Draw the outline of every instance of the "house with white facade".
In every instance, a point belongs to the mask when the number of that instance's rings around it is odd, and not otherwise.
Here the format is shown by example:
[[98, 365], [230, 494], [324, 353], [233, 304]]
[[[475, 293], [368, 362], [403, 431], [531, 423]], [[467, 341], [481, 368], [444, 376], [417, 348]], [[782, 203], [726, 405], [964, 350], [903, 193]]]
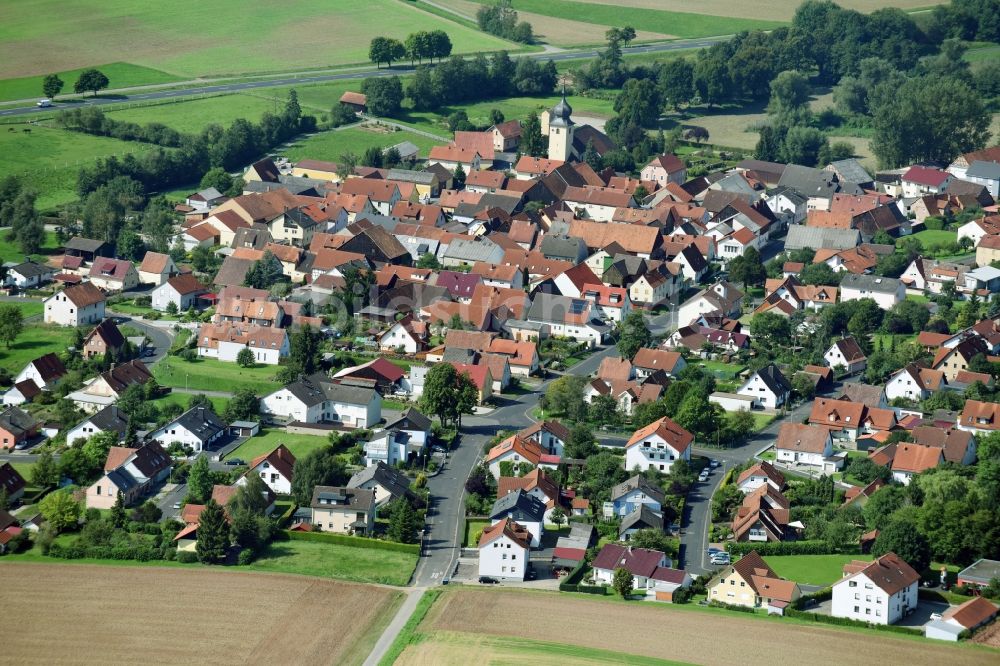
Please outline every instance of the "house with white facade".
[[510, 518], [504, 518], [483, 530], [478, 543], [479, 559], [479, 575], [504, 580], [524, 580], [529, 561], [532, 536], [528, 529]]
[[290, 353], [290, 342], [286, 330], [269, 326], [224, 322], [216, 324], [203, 324], [198, 331], [197, 346], [199, 356], [217, 359], [221, 361], [236, 362], [241, 351], [246, 348], [250, 349], [254, 356], [255, 364], [276, 365]]
[[416, 321], [410, 313], [403, 318], [393, 323], [387, 330], [380, 334], [378, 341], [380, 350], [393, 352], [400, 351], [407, 354], [415, 354], [424, 348], [427, 335], [427, 327], [425, 323]]
[[185, 412], [175, 419], [150, 433], [147, 438], [160, 442], [165, 448], [177, 442], [197, 452], [206, 450], [225, 433], [226, 425], [212, 410], [205, 407], [194, 407]]
[[88, 276], [91, 283], [107, 292], [115, 292], [129, 290], [139, 285], [139, 277], [135, 267], [131, 261], [101, 257], [96, 257], [92, 265]]
[[54, 353], [48, 353], [29, 362], [12, 381], [15, 385], [25, 381], [31, 380], [38, 388], [43, 390], [50, 389], [67, 371], [60, 358]]
[[789, 400], [791, 393], [791, 384], [773, 363], [754, 372], [737, 390], [737, 395], [753, 398], [753, 408], [759, 408], [771, 410], [777, 409], [783, 405]]
[[29, 260], [8, 269], [7, 273], [4, 279], [4, 286], [14, 286], [20, 289], [27, 289], [37, 287], [43, 284], [51, 281], [56, 273], [55, 268]]
[[867, 298], [874, 300], [882, 309], [888, 310], [905, 299], [905, 284], [899, 279], [874, 275], [846, 273], [842, 279], [840, 287], [841, 293], [840, 297], [842, 302]]
[[170, 303], [174, 304], [179, 313], [187, 310], [196, 303], [198, 297], [207, 292], [207, 288], [203, 285], [191, 274], [172, 276], [151, 291], [151, 306], [154, 310], [165, 311]]
[[844, 566], [842, 579], [832, 585], [832, 616], [876, 624], [887, 625], [894, 624], [905, 616], [907, 612], [918, 605], [918, 586], [920, 575], [896, 554], [890, 552], [872, 561], [854, 561]]
[[694, 436], [668, 417], [664, 417], [636, 431], [628, 441], [625, 448], [625, 469], [629, 471], [653, 469], [669, 474], [674, 461], [681, 459], [690, 460], [691, 452]]
[[89, 324], [96, 324], [105, 318], [106, 295], [97, 287], [88, 281], [68, 287], [44, 300], [44, 322], [48, 323], [74, 327]]
[[432, 423], [430, 419], [414, 408], [409, 407], [396, 419], [386, 424], [384, 429], [377, 431], [364, 446], [364, 454], [365, 464], [369, 466], [384, 463], [393, 467], [399, 462], [410, 462], [415, 458], [425, 453], [431, 437]]
[[597, 318], [594, 304], [587, 300], [539, 292], [535, 295], [525, 318], [528, 322], [546, 325], [553, 336], [566, 337], [593, 346], [601, 344], [610, 331], [610, 327]]
[[947, 381], [942, 371], [930, 369], [916, 363], [911, 363], [891, 374], [885, 385], [885, 394], [888, 401], [900, 398], [919, 402], [928, 398], [934, 393], [947, 385]]
[[786, 484], [784, 475], [773, 465], [766, 461], [761, 461], [741, 473], [737, 479], [736, 485], [739, 490], [745, 494], [752, 493], [765, 484], [777, 491], [783, 491]]
[[841, 368], [848, 374], [854, 374], [865, 370], [867, 363], [867, 359], [861, 347], [853, 337], [846, 337], [832, 343], [824, 355], [825, 366], [832, 368]]
[[833, 454], [832, 438], [829, 430], [816, 425], [797, 423], [784, 423], [781, 427], [775, 445], [776, 462], [791, 465], [807, 465], [822, 470], [826, 469]]
[[376, 509], [382, 508], [395, 500], [402, 500], [410, 502], [423, 502], [409, 488], [411, 482], [404, 472], [380, 462], [363, 469], [353, 475], [346, 485], [350, 488], [359, 488], [372, 491], [375, 499]]
[[138, 269], [139, 282], [142, 284], [151, 284], [157, 286], [162, 284], [172, 277], [178, 275], [180, 271], [170, 255], [147, 250]]
[[314, 529], [344, 534], [364, 536], [373, 528], [375, 523], [375, 496], [371, 490], [356, 488], [325, 486], [318, 485], [314, 487], [311, 504], [311, 523]]
[[366, 428], [374, 426], [382, 419], [381, 409], [382, 401], [381, 395], [373, 388], [333, 382], [324, 373], [316, 373], [287, 385], [262, 398], [260, 402], [261, 413], [271, 418], [308, 423], [334, 423], [353, 428]]
[[79, 441], [84, 441], [95, 435], [105, 432], [113, 432], [118, 435], [119, 439], [123, 438], [127, 431], [128, 421], [128, 416], [118, 410], [117, 406], [112, 404], [90, 416], [72, 428], [66, 435], [66, 444], [73, 445]]
[[925, 637], [941, 640], [956, 642], [964, 632], [970, 632], [991, 622], [996, 616], [998, 612], [998, 607], [983, 596], [974, 596], [969, 600], [957, 606], [951, 606], [942, 614], [940, 620], [934, 620], [924, 625]]
[[[289, 495], [292, 491], [291, 487], [296, 459], [289, 449], [283, 444], [279, 444], [275, 449], [252, 460], [246, 475], [255, 474], [277, 495]], [[240, 482], [245, 480], [241, 477]]]
[[495, 501], [489, 515], [492, 524], [494, 525], [505, 520], [513, 520], [525, 528], [531, 537], [530, 547], [539, 547], [544, 529], [544, 518], [546, 511], [545, 503], [522, 489], [518, 489], [499, 498]]
[[699, 316], [704, 314], [717, 313], [727, 317], [738, 318], [742, 313], [742, 304], [744, 293], [727, 281], [719, 281], [696, 294], [682, 304], [679, 309], [678, 322], [681, 326], [688, 325]]
[[612, 585], [615, 569], [622, 568], [632, 573], [634, 589], [638, 591], [646, 591], [656, 579], [659, 572], [670, 568], [672, 563], [669, 557], [663, 552], [644, 548], [637, 548], [611, 543], [604, 546], [594, 559], [592, 564], [595, 582], [608, 585]]
[[610, 499], [613, 516], [624, 517], [639, 509], [644, 507], [658, 515], [662, 515], [662, 506], [664, 498], [664, 493], [662, 489], [648, 481], [644, 475], [635, 475], [612, 488]]

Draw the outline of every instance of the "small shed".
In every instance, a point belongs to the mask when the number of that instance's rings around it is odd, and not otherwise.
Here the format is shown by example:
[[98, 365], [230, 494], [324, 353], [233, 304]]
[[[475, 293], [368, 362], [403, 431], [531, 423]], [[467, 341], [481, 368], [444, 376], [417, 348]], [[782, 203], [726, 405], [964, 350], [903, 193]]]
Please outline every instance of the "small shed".
[[255, 421], [241, 421], [233, 421], [229, 426], [230, 435], [238, 437], [252, 437], [257, 435], [260, 430], [260, 423]]
[[776, 615], [783, 616], [786, 608], [789, 604], [785, 601], [772, 599], [768, 602], [767, 609], [768, 615]]
[[349, 108], [356, 114], [361, 114], [365, 112], [367, 107], [367, 99], [365, 94], [349, 91], [345, 91], [339, 100], [341, 104]]

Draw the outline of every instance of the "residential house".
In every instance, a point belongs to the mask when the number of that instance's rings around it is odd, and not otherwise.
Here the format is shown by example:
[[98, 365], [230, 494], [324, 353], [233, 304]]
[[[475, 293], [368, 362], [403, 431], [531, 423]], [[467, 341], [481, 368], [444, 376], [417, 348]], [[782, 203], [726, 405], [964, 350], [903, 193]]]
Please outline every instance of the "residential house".
[[547, 454], [563, 457], [564, 449], [570, 438], [570, 430], [559, 421], [542, 420], [518, 432], [517, 436], [537, 443]]
[[4, 286], [12, 286], [22, 289], [36, 288], [48, 282], [52, 281], [57, 271], [52, 267], [29, 260], [8, 268], [4, 281]]
[[401, 351], [406, 354], [414, 354], [425, 349], [428, 335], [426, 323], [415, 320], [411, 313], [396, 321], [386, 330], [379, 335], [378, 342], [380, 350], [384, 352], [397, 352]]
[[[25, 480], [15, 468], [8, 462], [0, 462], [0, 489], [6, 492], [6, 496], [9, 502], [16, 503], [22, 498], [27, 484]], [[0, 529], [8, 527], [5, 525], [1, 525]]]
[[337, 383], [321, 373], [316, 373], [285, 386], [262, 398], [260, 406], [261, 413], [272, 418], [309, 423], [334, 423], [353, 428], [371, 428], [382, 419], [381, 411], [382, 401], [381, 395], [375, 389], [346, 382]]
[[914, 476], [931, 469], [935, 468], [944, 462], [944, 448], [929, 446], [906, 442], [900, 442], [895, 445], [891, 467], [893, 480], [904, 485], [909, 485]]
[[177, 442], [197, 452], [208, 450], [210, 446], [224, 435], [226, 431], [226, 425], [211, 409], [204, 407], [193, 407], [163, 426], [153, 431], [148, 435], [149, 439], [158, 441], [165, 447]]
[[139, 285], [139, 277], [134, 265], [131, 261], [106, 258], [96, 258], [92, 264], [89, 275], [90, 282], [95, 286], [107, 292], [117, 292], [131, 289]]
[[478, 543], [479, 559], [479, 575], [504, 580], [524, 580], [528, 566], [532, 535], [527, 528], [510, 518], [504, 518], [483, 530]]
[[844, 373], [850, 375], [864, 371], [867, 364], [867, 359], [861, 347], [853, 337], [846, 337], [834, 342], [824, 355], [824, 361], [827, 366], [834, 369], [841, 368]]
[[152, 379], [152, 375], [141, 360], [133, 360], [116, 366], [101, 374], [82, 389], [66, 396], [75, 402], [78, 407], [89, 413], [94, 413], [116, 402], [128, 387], [135, 384], [144, 385]]
[[586, 300], [539, 292], [535, 294], [530, 307], [525, 316], [526, 321], [548, 326], [551, 335], [571, 338], [593, 347], [602, 343], [610, 328], [596, 319], [593, 304]]
[[654, 156], [640, 172], [640, 180], [645, 181], [652, 181], [662, 188], [669, 183], [680, 185], [686, 181], [686, 164], [674, 154], [662, 154]]
[[25, 381], [32, 381], [40, 389], [51, 389], [56, 382], [67, 373], [66, 369], [60, 358], [54, 353], [48, 353], [29, 362], [13, 380], [13, 383], [18, 384]]
[[96, 286], [88, 281], [68, 287], [44, 300], [44, 322], [74, 327], [83, 325], [96, 323], [104, 319], [106, 298], [103, 292]]
[[597, 222], [611, 222], [617, 208], [633, 208], [637, 206], [631, 194], [622, 191], [604, 187], [588, 186], [581, 187], [567, 187], [562, 196], [562, 201], [576, 212], [578, 217]]
[[972, 433], [956, 428], [943, 428], [935, 426], [921, 426], [913, 427], [911, 433], [914, 443], [942, 449], [944, 458], [946, 462], [962, 465], [970, 465], [975, 462], [977, 453], [976, 439]]
[[901, 177], [902, 195], [904, 199], [914, 199], [929, 194], [936, 195], [945, 192], [952, 181], [953, 176], [948, 172], [937, 169], [919, 166], [913, 166]]
[[138, 279], [141, 284], [151, 284], [155, 286], [161, 285], [169, 279], [179, 274], [179, 270], [170, 255], [151, 251], [147, 251], [144, 256], [138, 270]]
[[664, 499], [664, 493], [662, 489], [648, 481], [644, 475], [637, 474], [612, 488], [610, 498], [613, 516], [624, 517], [644, 507], [648, 510], [658, 515], [662, 515], [662, 507]]
[[956, 584], [962, 586], [981, 589], [988, 586], [993, 579], [1000, 577], [1000, 561], [981, 558], [958, 573], [956, 577]]
[[637, 379], [646, 379], [660, 370], [670, 376], [676, 377], [687, 365], [682, 355], [677, 352], [648, 348], [640, 348], [631, 362]]
[[277, 495], [290, 495], [292, 491], [292, 483], [296, 458], [284, 444], [279, 444], [275, 449], [252, 460], [246, 474], [255, 474]]
[[365, 464], [369, 466], [382, 462], [393, 467], [400, 461], [409, 462], [425, 453], [431, 437], [431, 420], [413, 407], [408, 407], [399, 417], [385, 425], [383, 429], [375, 433], [364, 446]]
[[348, 488], [359, 488], [373, 492], [376, 510], [396, 500], [401, 500], [413, 503], [418, 498], [410, 489], [410, 479], [401, 471], [382, 462], [370, 465], [353, 475], [347, 484]]
[[489, 515], [492, 526], [507, 519], [514, 521], [525, 528], [531, 536], [530, 543], [531, 548], [539, 547], [544, 529], [544, 518], [546, 511], [545, 503], [520, 488], [497, 499], [494, 503]]
[[671, 568], [671, 560], [663, 552], [654, 550], [607, 543], [595, 557], [592, 563], [595, 582], [607, 585], [612, 585], [615, 570], [621, 567], [633, 575], [634, 590], [647, 591], [654, 587], [655, 581]]
[[958, 641], [961, 635], [966, 632], [971, 632], [991, 622], [996, 616], [998, 612], [997, 606], [983, 597], [977, 596], [957, 606], [952, 606], [942, 613], [940, 619], [931, 621], [924, 625], [925, 637], [930, 638], [949, 641]]
[[503, 474], [506, 463], [510, 463], [514, 474], [525, 473], [538, 465], [546, 451], [536, 441], [524, 438], [518, 435], [514, 435], [509, 437], [490, 449], [485, 458], [485, 462], [492, 475], [498, 480]]
[[38, 433], [39, 423], [33, 416], [15, 406], [9, 406], [0, 413], [0, 449], [14, 449], [18, 445], [31, 439]]
[[737, 391], [738, 395], [753, 398], [752, 407], [757, 408], [776, 410], [787, 402], [791, 394], [791, 385], [778, 368], [772, 363], [757, 370], [744, 381]]
[[949, 382], [956, 380], [960, 372], [969, 371], [969, 365], [973, 358], [980, 354], [987, 355], [989, 351], [983, 338], [976, 336], [968, 336], [952, 347], [942, 347], [938, 349], [931, 364], [932, 369], [941, 371]]
[[537, 373], [540, 368], [540, 360], [535, 343], [530, 341], [517, 341], [498, 338], [494, 338], [486, 351], [491, 354], [502, 355], [507, 358], [511, 375], [522, 377], [527, 377]]
[[769, 613], [783, 614], [784, 608], [796, 601], [802, 595], [797, 583], [780, 578], [760, 556], [756, 551], [751, 551], [720, 572], [718, 577], [712, 579], [707, 588], [709, 600], [729, 605], [753, 608], [766, 607]]
[[268, 365], [276, 365], [290, 353], [290, 343], [286, 330], [252, 324], [225, 323], [216, 324], [204, 324], [199, 328], [197, 342], [199, 356], [213, 358], [227, 362], [236, 362], [239, 354], [243, 349], [249, 349], [253, 353], [255, 362]]
[[779, 493], [785, 489], [786, 483], [784, 475], [773, 465], [767, 461], [761, 461], [741, 472], [736, 482], [737, 488], [745, 494], [752, 493], [762, 486], [769, 485]]
[[111, 447], [105, 463], [103, 476], [86, 489], [86, 508], [110, 509], [114, 506], [120, 494], [126, 506], [134, 505], [143, 497], [150, 495], [169, 476], [173, 461], [157, 441], [150, 441], [137, 448]]
[[[872, 496], [879, 490], [888, 484], [879, 477], [863, 487], [853, 486], [846, 490], [844, 505], [851, 505], [859, 507], [863, 507], [871, 496]], [[864, 550], [861, 552], [869, 552]]]
[[65, 440], [67, 444], [74, 445], [79, 441], [84, 441], [95, 435], [107, 432], [112, 432], [116, 434], [119, 440], [123, 439], [127, 431], [129, 417], [118, 409], [117, 405], [111, 404], [88, 417], [68, 431]]
[[184, 274], [168, 278], [165, 282], [154, 288], [151, 293], [151, 307], [156, 310], [165, 311], [172, 302], [179, 312], [184, 312], [195, 305], [199, 297], [207, 292], [207, 288], [199, 282], [193, 274]]
[[890, 552], [872, 561], [854, 561], [844, 566], [842, 578], [833, 585], [831, 615], [838, 617], [876, 624], [888, 625], [896, 623], [918, 604], [918, 586], [920, 574], [895, 553]]
[[843, 277], [840, 285], [841, 297], [841, 302], [869, 298], [873, 300], [884, 310], [888, 310], [905, 299], [905, 285], [900, 279], [871, 275], [860, 275], [849, 273]]
[[[810, 466], [825, 472], [829, 469], [836, 469], [843, 464], [843, 460], [837, 461], [833, 459], [833, 441], [830, 430], [820, 425], [814, 425], [812, 418], [809, 424], [795, 423], [785, 423], [781, 426], [775, 444], [776, 461], [791, 466]], [[849, 419], [850, 415], [844, 415]]]
[[719, 281], [699, 292], [680, 305], [678, 312], [678, 324], [683, 325], [689, 324], [700, 315], [717, 313], [737, 320], [742, 313], [742, 304], [744, 293], [727, 281]]
[[106, 356], [110, 353], [114, 356], [119, 355], [125, 346], [126, 340], [112, 319], [108, 318], [104, 320], [88, 333], [84, 340], [82, 355], [89, 359], [98, 356]]
[[[558, 483], [543, 469], [537, 467], [523, 476], [502, 476], [497, 480], [498, 486], [497, 497], [500, 498], [514, 492], [521, 491], [539, 500], [545, 504], [546, 510], [544, 516], [545, 522], [553, 523], [553, 514], [558, 508], [566, 515], [573, 515], [572, 500], [577, 499], [568, 497], [561, 492]], [[579, 498], [584, 507], [589, 507], [589, 502], [583, 498]]]
[[311, 523], [314, 529], [352, 535], [366, 535], [375, 527], [375, 492], [366, 489], [317, 485], [314, 489], [310, 505], [311, 513]]
[[945, 387], [947, 383], [943, 372], [939, 370], [934, 370], [917, 363], [909, 363], [904, 367], [891, 374], [885, 385], [885, 396], [890, 401], [899, 398], [920, 402], [926, 399], [939, 390]]
[[768, 484], [764, 484], [744, 497], [741, 505], [737, 511], [731, 526], [735, 541], [739, 542], [756, 541], [778, 541], [793, 540], [802, 527], [801, 523], [790, 523], [789, 503], [783, 494]]
[[654, 469], [668, 474], [674, 461], [679, 459], [690, 460], [691, 452], [694, 436], [668, 417], [664, 417], [646, 426], [635, 431], [626, 444], [625, 469], [630, 471], [635, 470], [643, 471], [647, 469]]

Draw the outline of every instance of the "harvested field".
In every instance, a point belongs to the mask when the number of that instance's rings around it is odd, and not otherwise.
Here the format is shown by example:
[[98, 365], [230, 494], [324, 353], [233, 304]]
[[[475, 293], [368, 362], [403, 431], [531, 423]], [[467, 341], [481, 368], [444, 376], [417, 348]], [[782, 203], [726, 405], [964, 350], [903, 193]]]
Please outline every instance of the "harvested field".
[[[731, 666], [735, 654], [742, 665], [796, 663], [807, 654], [811, 663], [870, 666], [872, 654], [892, 654], [892, 662], [912, 666], [936, 666], [941, 663], [957, 666], [983, 664], [991, 654], [977, 649], [950, 646], [872, 631], [866, 632], [795, 622], [779, 618], [747, 617], [721, 611], [678, 608], [650, 603], [618, 603], [608, 600], [592, 600], [555, 594], [498, 591], [449, 590], [434, 605], [419, 630], [423, 633], [448, 632], [507, 637], [545, 642], [555, 640], [580, 647], [621, 652], [626, 645], [628, 652], [642, 657], [669, 658], [688, 663]], [[531, 622], [516, 623], [498, 622], [496, 618], [529, 617]], [[467, 654], [468, 664], [484, 661]], [[648, 627], [662, 627], [665, 631], [648, 631]], [[765, 643], [759, 640], [763, 634], [772, 638]], [[608, 631], [610, 616], [615, 630]]]
[[20, 664], [135, 663], [139, 654], [143, 663], [267, 664], [290, 663], [362, 663], [387, 616], [395, 610], [400, 594], [383, 588], [289, 576], [246, 574], [222, 571], [5, 563], [0, 566], [5, 583], [0, 590], [0, 601], [12, 616], [32, 620], [19, 623], [17, 630], [5, 632], [3, 662]]
[[980, 631], [971, 639], [975, 643], [980, 644], [996, 648], [1000, 648], [1000, 622], [995, 622]]
[[[726, 17], [731, 16], [743, 18], [782, 21], [790, 21], [801, 0], [752, 0], [736, 3], [726, 0], [703, 0], [695, 3], [690, 0], [623, 0], [612, 4], [607, 0], [579, 0], [580, 2], [596, 4], [611, 4], [632, 8], [684, 12]], [[848, 9], [853, 9], [866, 13], [886, 7], [896, 7], [906, 10], [928, 7], [936, 3], [925, 0], [838, 0], [837, 4]]]

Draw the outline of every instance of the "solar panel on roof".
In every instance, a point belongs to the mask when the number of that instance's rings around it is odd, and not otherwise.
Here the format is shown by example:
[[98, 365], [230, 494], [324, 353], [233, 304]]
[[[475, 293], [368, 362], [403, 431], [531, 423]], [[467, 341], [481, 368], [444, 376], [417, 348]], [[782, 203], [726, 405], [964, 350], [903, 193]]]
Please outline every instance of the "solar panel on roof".
[[571, 314], [581, 314], [587, 310], [588, 306], [587, 302], [582, 300], [577, 300], [575, 299], [571, 301], [570, 310]]

